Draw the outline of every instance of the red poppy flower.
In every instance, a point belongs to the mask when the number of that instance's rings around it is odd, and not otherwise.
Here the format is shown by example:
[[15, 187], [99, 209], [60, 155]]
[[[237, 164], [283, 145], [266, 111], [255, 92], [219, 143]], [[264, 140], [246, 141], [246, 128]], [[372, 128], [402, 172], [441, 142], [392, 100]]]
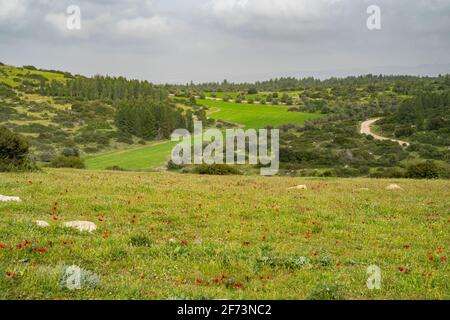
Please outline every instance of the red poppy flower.
[[11, 272], [7, 271], [5, 274], [9, 277], [10, 275], [11, 277]]
[[46, 252], [46, 248], [42, 247], [39, 249], [39, 252], [44, 253]]
[[443, 256], [439, 259], [441, 259], [441, 261], [445, 261], [449, 258], [447, 256]]
[[437, 248], [436, 252], [439, 254], [443, 253], [444, 249], [440, 247], [438, 248]]
[[338, 261], [336, 264], [337, 267], [341, 266], [341, 262]]
[[244, 285], [241, 283], [237, 283], [236, 282], [235, 287], [240, 288]]
[[199, 284], [203, 283], [203, 280], [199, 279], [198, 279], [195, 281]]
[[13, 279], [16, 279], [17, 278], [17, 274], [14, 273], [12, 276]]
[[186, 240], [182, 240], [181, 243], [182, 245], [187, 246], [188, 245], [188, 241]]
[[219, 281], [219, 279], [218, 278], [214, 278], [213, 282], [217, 284]]
[[17, 248], [21, 249], [22, 248], [22, 244], [20, 242], [18, 245], [17, 243]]
[[405, 270], [401, 267], [398, 268], [399, 272], [403, 272]]
[[25, 240], [25, 244], [27, 245], [31, 244], [31, 241], [27, 240]]
[[145, 275], [140, 275], [140, 279], [142, 280], [145, 279]]

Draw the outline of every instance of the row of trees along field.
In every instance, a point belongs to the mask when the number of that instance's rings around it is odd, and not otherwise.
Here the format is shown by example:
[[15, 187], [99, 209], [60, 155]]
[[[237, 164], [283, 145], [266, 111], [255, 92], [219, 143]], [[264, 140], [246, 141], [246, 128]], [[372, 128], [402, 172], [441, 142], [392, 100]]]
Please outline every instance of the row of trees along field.
[[309, 89], [326, 90], [330, 89], [339, 92], [352, 92], [362, 87], [366, 89], [369, 93], [391, 90], [399, 94], [411, 94], [419, 90], [439, 89], [441, 87], [450, 86], [450, 75], [439, 76], [435, 78], [408, 76], [396, 76], [374, 75], [369, 74], [362, 76], [342, 78], [332, 78], [325, 80], [316, 79], [311, 77], [298, 79], [293, 77], [277, 78], [265, 81], [258, 81], [254, 83], [234, 83], [229, 81], [194, 84], [193, 82], [183, 85], [173, 85], [167, 84], [166, 87], [172, 94], [178, 91], [203, 93], [201, 92], [243, 92], [253, 94], [260, 92], [271, 92], [294, 91]]
[[92, 78], [80, 77], [76, 77], [72, 80], [64, 82], [58, 81], [52, 81], [41, 85], [38, 92], [43, 95], [52, 96], [82, 98], [88, 100], [104, 99], [117, 100], [145, 97], [149, 97], [160, 101], [167, 100], [167, 94], [165, 90], [146, 81], [133, 80], [129, 80], [123, 77], [114, 77], [96, 76]]

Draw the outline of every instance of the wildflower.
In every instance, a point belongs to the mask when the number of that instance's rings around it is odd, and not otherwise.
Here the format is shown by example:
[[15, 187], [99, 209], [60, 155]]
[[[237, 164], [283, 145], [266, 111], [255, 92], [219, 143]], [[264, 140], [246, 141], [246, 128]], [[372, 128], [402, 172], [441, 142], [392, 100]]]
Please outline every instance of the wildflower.
[[217, 284], [219, 281], [219, 279], [218, 278], [214, 278], [213, 282]]
[[42, 247], [39, 249], [40, 254], [41, 253], [45, 253], [46, 252], [46, 248]]
[[203, 283], [203, 280], [199, 279], [196, 279], [196, 282], [199, 284]]
[[187, 246], [188, 245], [188, 241], [186, 240], [182, 240], [181, 243], [182, 245]]
[[235, 287], [240, 288], [244, 285], [241, 283], [237, 283], [236, 282]]
[[438, 248], [437, 248], [436, 252], [439, 254], [443, 253], [444, 249], [440, 247]]
[[14, 273], [12, 276], [13, 279], [17, 279], [17, 274]]
[[17, 243], [17, 248], [20, 249], [22, 249], [22, 245], [20, 242], [18, 245]]
[[140, 279], [143, 280], [145, 279], [145, 275], [140, 275]]
[[11, 272], [8, 271], [4, 274], [6, 274], [6, 276], [10, 277], [11, 276]]
[[398, 268], [399, 272], [403, 272], [404, 271], [403, 267], [400, 267]]
[[441, 256], [440, 260], [441, 258], [441, 261], [445, 261], [449, 258], [446, 256]]
[[312, 254], [312, 256], [318, 256], [318, 255], [317, 251], [313, 251]]
[[339, 262], [336, 262], [336, 266], [339, 267], [341, 266], [341, 262], [337, 261]]

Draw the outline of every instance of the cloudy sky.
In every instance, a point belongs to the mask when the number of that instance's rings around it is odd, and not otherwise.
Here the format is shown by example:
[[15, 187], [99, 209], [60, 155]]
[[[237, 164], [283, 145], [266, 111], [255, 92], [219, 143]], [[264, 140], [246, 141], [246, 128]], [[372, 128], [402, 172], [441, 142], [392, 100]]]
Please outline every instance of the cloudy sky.
[[[100, 74], [123, 75], [132, 78], [146, 79], [155, 82], [220, 81], [224, 79], [235, 81], [250, 81], [282, 76], [309, 76], [324, 77], [371, 73], [438, 74], [450, 73], [450, 0], [190, 0], [0, 0], [0, 62], [15, 65], [31, 64], [41, 68], [58, 69], [86, 75]], [[381, 8], [381, 30], [368, 30], [366, 23], [368, 17], [367, 8], [374, 4]], [[67, 29], [67, 8], [76, 4], [81, 10], [81, 30]]]

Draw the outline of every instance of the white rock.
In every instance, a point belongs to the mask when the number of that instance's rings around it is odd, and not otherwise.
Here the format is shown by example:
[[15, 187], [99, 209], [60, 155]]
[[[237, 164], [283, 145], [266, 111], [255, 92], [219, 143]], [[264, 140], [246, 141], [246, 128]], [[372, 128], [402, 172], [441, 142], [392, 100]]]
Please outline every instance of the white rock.
[[395, 184], [391, 184], [387, 186], [386, 189], [387, 190], [402, 190], [404, 189], [399, 186], [400, 185]]
[[289, 190], [295, 190], [293, 189], [298, 190], [307, 190], [307, 186], [305, 185], [300, 185], [293, 187], [287, 189]]
[[79, 230], [80, 231], [86, 231], [91, 232], [97, 229], [97, 227], [94, 223], [86, 221], [71, 221], [69, 222], [65, 222], [64, 225], [66, 227], [74, 228]]
[[0, 202], [6, 202], [10, 201], [17, 202], [21, 202], [20, 198], [19, 197], [15, 197], [7, 196], [0, 195]]
[[37, 220], [34, 222], [38, 225], [37, 226], [45, 228], [45, 227], [49, 227], [49, 223], [45, 221], [41, 220]]

